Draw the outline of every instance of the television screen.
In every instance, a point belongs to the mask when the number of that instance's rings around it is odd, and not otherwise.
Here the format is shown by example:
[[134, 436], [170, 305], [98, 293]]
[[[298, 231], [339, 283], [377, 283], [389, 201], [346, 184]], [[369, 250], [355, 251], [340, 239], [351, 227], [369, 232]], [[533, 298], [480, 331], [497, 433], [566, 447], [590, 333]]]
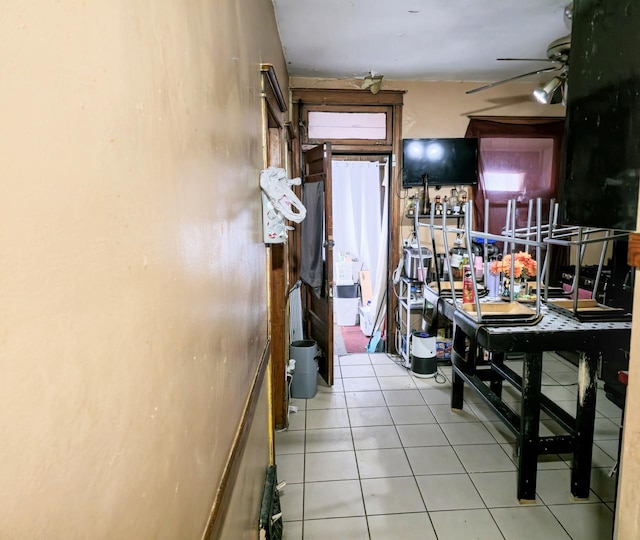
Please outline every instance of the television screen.
[[433, 186], [448, 185], [476, 185], [478, 177], [478, 138], [431, 138], [427, 139], [403, 139], [403, 187], [423, 186], [425, 175], [428, 184]]

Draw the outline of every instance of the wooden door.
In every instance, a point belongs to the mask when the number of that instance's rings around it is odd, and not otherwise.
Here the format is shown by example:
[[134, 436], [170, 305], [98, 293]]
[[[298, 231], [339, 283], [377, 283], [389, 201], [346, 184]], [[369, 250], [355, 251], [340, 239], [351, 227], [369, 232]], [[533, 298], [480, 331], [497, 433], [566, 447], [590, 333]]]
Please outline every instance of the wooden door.
[[319, 373], [329, 385], [333, 384], [333, 259], [333, 244], [331, 190], [331, 143], [326, 143], [313, 147], [303, 153], [303, 184], [309, 184], [319, 182], [323, 185], [324, 197], [322, 222], [323, 232], [323, 275], [322, 286], [319, 292], [320, 296], [306, 284], [305, 288], [306, 292], [305, 299], [304, 317], [306, 325], [306, 335], [316, 342], [322, 354], [319, 360]]

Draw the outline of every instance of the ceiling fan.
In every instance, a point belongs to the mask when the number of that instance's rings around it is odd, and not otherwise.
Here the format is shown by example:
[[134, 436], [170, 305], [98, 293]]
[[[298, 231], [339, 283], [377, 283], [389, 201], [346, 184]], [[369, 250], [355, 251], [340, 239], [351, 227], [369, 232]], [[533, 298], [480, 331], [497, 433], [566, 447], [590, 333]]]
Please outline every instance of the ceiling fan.
[[[551, 42], [547, 49], [547, 58], [498, 58], [497, 61], [524, 61], [549, 62], [553, 65], [484, 85], [465, 92], [471, 94], [523, 78], [544, 73], [558, 72], [555, 76], [542, 86], [533, 92], [534, 97], [541, 103], [550, 104], [565, 102], [568, 80], [569, 59], [571, 44], [571, 35], [569, 34]], [[564, 14], [565, 23], [570, 29], [572, 16], [572, 2], [565, 7]]]

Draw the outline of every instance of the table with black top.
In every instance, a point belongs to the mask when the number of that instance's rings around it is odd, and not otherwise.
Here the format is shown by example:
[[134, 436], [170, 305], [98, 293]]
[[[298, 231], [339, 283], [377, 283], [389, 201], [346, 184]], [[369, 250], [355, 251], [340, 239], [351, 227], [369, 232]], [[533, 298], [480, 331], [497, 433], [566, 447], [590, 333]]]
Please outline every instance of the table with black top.
[[[599, 357], [612, 347], [629, 348], [631, 321], [603, 321], [581, 322], [572, 316], [542, 305], [540, 318], [530, 324], [494, 323], [479, 322], [465, 313], [448, 298], [439, 298], [435, 290], [427, 288], [424, 295], [437, 307], [437, 315], [447, 317], [454, 325], [454, 339], [452, 357], [453, 379], [451, 401], [452, 409], [463, 409], [464, 383], [477, 392], [516, 436], [519, 450], [518, 465], [517, 498], [523, 503], [535, 501], [538, 456], [544, 454], [572, 453], [571, 493], [575, 498], [586, 499], [589, 495], [593, 436], [596, 407], [597, 371]], [[568, 413], [541, 392], [543, 354], [549, 351], [575, 351], [579, 353], [577, 380], [577, 400], [575, 417]], [[522, 393], [522, 399], [519, 414], [502, 401], [502, 383], [507, 381]], [[565, 434], [540, 437], [539, 423], [542, 410], [561, 426]], [[509, 368], [504, 361], [506, 353], [520, 353], [524, 355], [523, 371], [521, 375]]]

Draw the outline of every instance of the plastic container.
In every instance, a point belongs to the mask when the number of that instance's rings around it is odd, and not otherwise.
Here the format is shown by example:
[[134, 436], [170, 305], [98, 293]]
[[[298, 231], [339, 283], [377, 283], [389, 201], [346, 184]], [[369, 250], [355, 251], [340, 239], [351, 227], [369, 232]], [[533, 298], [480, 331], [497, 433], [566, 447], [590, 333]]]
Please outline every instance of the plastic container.
[[[429, 277], [430, 264], [430, 260], [432, 256], [432, 252], [427, 248], [423, 247], [424, 248], [404, 248], [404, 272], [407, 277], [414, 280], [424, 281]], [[422, 255], [422, 265], [420, 262], [420, 258]]]
[[289, 349], [289, 358], [296, 360], [295, 369], [291, 383], [291, 397], [295, 398], [304, 399], [312, 398], [317, 394], [318, 350], [315, 340], [299, 340], [291, 343]]
[[358, 310], [360, 302], [360, 298], [334, 298], [333, 301], [334, 323], [339, 326], [356, 326], [358, 323]]
[[336, 297], [341, 298], [359, 298], [359, 284], [353, 284], [351, 285], [336, 285]]

